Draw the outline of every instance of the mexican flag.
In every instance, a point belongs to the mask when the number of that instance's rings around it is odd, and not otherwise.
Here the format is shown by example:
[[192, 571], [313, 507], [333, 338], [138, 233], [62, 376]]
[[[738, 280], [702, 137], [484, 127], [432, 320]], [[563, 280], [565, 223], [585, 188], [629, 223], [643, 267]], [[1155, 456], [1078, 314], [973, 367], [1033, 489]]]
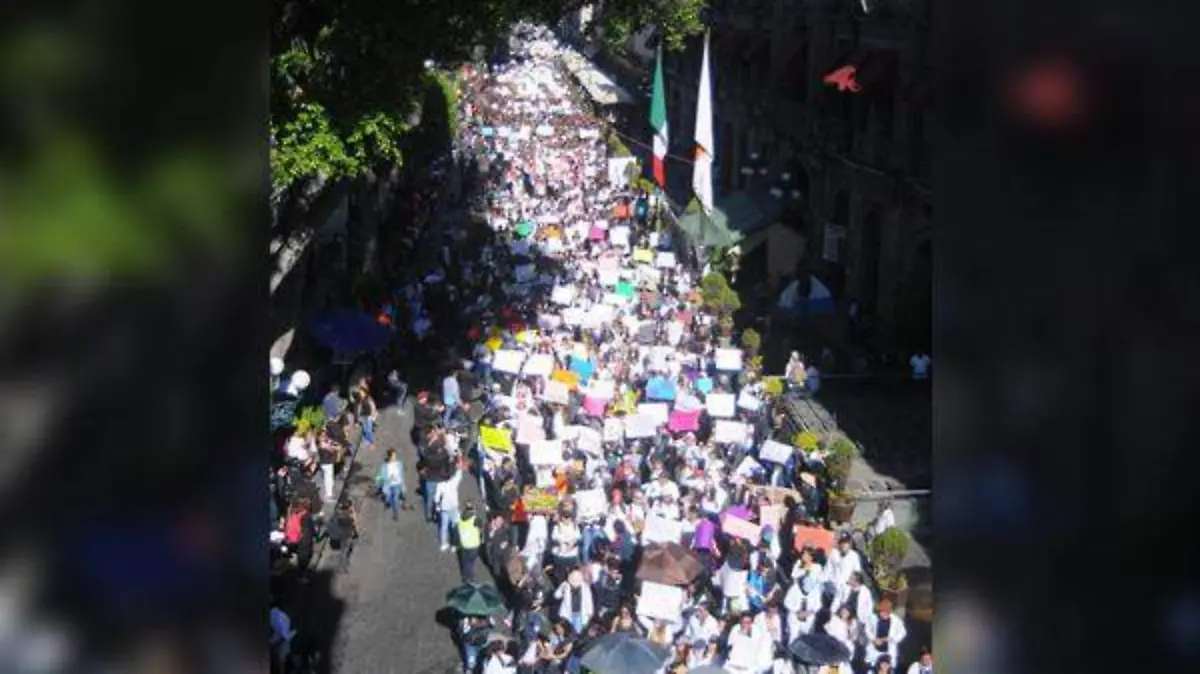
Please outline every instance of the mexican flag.
[[669, 138], [666, 111], [662, 64], [662, 52], [660, 46], [657, 53], [650, 113], [650, 124], [654, 133], [653, 142], [653, 162], [652, 167], [655, 180], [661, 188], [666, 188], [665, 165]]

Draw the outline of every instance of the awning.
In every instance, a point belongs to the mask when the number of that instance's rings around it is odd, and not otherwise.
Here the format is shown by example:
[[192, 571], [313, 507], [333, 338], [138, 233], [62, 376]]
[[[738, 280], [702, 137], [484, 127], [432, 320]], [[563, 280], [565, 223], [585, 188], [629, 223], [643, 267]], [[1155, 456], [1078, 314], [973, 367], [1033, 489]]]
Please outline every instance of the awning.
[[574, 51], [565, 51], [560, 54], [567, 69], [580, 83], [594, 101], [601, 105], [631, 104], [635, 101], [630, 94], [610, 77], [598, 69], [589, 61]]
[[753, 234], [769, 225], [783, 210], [783, 201], [766, 196], [755, 198], [743, 192], [737, 192], [724, 199], [717, 200], [712, 213], [707, 216], [700, 212], [688, 213], [679, 218], [680, 227], [687, 233], [697, 245], [727, 247], [739, 242], [747, 235]]

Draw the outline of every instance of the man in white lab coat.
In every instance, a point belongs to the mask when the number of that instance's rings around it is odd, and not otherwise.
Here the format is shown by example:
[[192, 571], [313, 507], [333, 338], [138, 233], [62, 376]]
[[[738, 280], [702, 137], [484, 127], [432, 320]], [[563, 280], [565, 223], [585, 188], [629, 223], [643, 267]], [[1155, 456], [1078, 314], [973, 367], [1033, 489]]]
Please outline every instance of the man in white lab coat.
[[840, 536], [836, 547], [829, 553], [825, 570], [827, 580], [833, 585], [834, 597], [838, 596], [848, 584], [851, 573], [862, 571], [862, 564], [860, 555], [852, 546], [852, 538], [847, 532]]
[[844, 605], [849, 608], [853, 617], [858, 620], [863, 621], [872, 613], [872, 607], [875, 603], [870, 590], [864, 583], [862, 571], [855, 571], [850, 574], [849, 581], [835, 597], [833, 605], [834, 609], [839, 608]]
[[719, 621], [712, 615], [706, 601], [697, 604], [687, 622], [684, 635], [689, 642], [702, 641], [707, 641], [712, 638], [720, 636], [722, 629]]
[[768, 639], [753, 629], [753, 615], [747, 612], [741, 615], [738, 625], [731, 630], [728, 639], [729, 652], [724, 667], [733, 674], [758, 674], [770, 668], [773, 657], [773, 649]]
[[874, 665], [881, 655], [888, 654], [893, 663], [898, 661], [898, 645], [907, 635], [907, 630], [902, 619], [892, 614], [892, 606], [889, 600], [885, 599], [880, 601], [876, 611], [865, 618], [865, 634], [867, 642], [865, 654], [866, 663], [870, 666]]
[[793, 639], [811, 632], [815, 622], [815, 618], [822, 605], [821, 596], [821, 587], [814, 576], [801, 576], [789, 589], [784, 598], [784, 607], [787, 612], [789, 636]]

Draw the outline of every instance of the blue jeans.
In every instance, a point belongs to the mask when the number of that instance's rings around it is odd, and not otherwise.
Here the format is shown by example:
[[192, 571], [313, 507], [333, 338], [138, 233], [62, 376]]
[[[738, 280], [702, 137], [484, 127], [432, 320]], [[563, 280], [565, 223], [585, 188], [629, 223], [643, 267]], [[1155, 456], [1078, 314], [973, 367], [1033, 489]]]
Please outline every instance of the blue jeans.
[[443, 427], [449, 426], [451, 418], [458, 406], [458, 403], [450, 404], [446, 402], [442, 420]]
[[463, 647], [463, 658], [465, 671], [470, 672], [474, 672], [476, 667], [480, 650], [480, 646], [475, 646], [464, 644]]
[[374, 445], [375, 440], [374, 435], [375, 424], [375, 420], [367, 418], [363, 418], [361, 422], [362, 438], [362, 442]]
[[447, 546], [451, 543], [449, 537], [451, 525], [459, 519], [459, 513], [457, 508], [443, 508], [440, 515], [439, 538], [440, 542], [443, 546]]
[[581, 536], [581, 544], [580, 555], [583, 563], [588, 565], [591, 561], [591, 548], [596, 540], [605, 538], [603, 530], [598, 527], [590, 526], [585, 526], [582, 531]]
[[572, 613], [570, 617], [570, 622], [575, 631], [576, 634], [583, 634], [584, 621], [582, 613]]
[[435, 504], [434, 499], [437, 487], [440, 482], [432, 480], [426, 480], [424, 484], [423, 498], [425, 515], [427, 521], [434, 522], [434, 508]]
[[401, 484], [389, 484], [384, 486], [385, 505], [392, 511], [394, 516], [398, 516], [399, 506], [405, 502], [405, 498]]

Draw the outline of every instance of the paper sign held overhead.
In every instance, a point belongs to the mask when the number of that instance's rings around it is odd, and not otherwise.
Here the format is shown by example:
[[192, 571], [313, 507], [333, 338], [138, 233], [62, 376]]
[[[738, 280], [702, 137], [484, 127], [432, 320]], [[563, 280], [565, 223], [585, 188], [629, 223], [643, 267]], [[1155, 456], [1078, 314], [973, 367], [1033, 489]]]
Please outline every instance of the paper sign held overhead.
[[526, 415], [519, 420], [516, 443], [530, 445], [539, 441], [545, 440], [546, 436], [542, 417]]
[[576, 445], [579, 449], [593, 456], [602, 456], [602, 444], [601, 433], [593, 428], [585, 426], [574, 426], [577, 430]]
[[511, 437], [511, 430], [486, 426], [480, 426], [480, 441], [484, 448], [493, 451], [505, 453], [512, 453], [514, 448]]
[[519, 374], [526, 354], [522, 351], [502, 349], [495, 352], [493, 359], [493, 368], [498, 371], [510, 374]]
[[624, 425], [622, 420], [614, 417], [605, 418], [603, 430], [603, 439], [607, 442], [618, 442], [622, 440], [624, 436]]
[[732, 443], [741, 444], [746, 440], [747, 434], [747, 425], [743, 423], [739, 422], [724, 420], [719, 420], [715, 422], [713, 432], [713, 439], [719, 443]]
[[638, 415], [643, 415], [649, 417], [654, 420], [657, 425], [665, 424], [669, 421], [670, 413], [670, 406], [666, 403], [642, 403], [638, 405]]
[[575, 500], [577, 514], [580, 520], [586, 520], [598, 518], [603, 515], [606, 509], [606, 501], [604, 491], [600, 489], [591, 489], [576, 492], [574, 496]]
[[569, 404], [569, 400], [570, 389], [565, 383], [556, 381], [547, 382], [543, 397], [547, 402], [564, 405]]
[[678, 623], [682, 618], [681, 608], [685, 598], [684, 588], [645, 581], [642, 581], [640, 594], [638, 598], [636, 609], [637, 615], [653, 620], [663, 620], [669, 623]]
[[670, 519], [657, 515], [648, 515], [645, 520], [645, 524], [642, 535], [642, 544], [661, 543], [673, 542], [678, 543], [682, 533], [682, 525], [680, 521]]
[[758, 398], [752, 395], [745, 390], [742, 390], [738, 396], [737, 401], [737, 405], [738, 407], [752, 412], [760, 409], [762, 405], [762, 401]]
[[676, 259], [673, 252], [659, 252], [655, 259], [655, 266], [661, 268], [670, 268], [676, 266]]
[[636, 439], [654, 437], [657, 431], [658, 423], [655, 418], [640, 414], [634, 414], [625, 418], [625, 434], [627, 439]]
[[558, 466], [564, 463], [563, 458], [563, 454], [561, 441], [557, 440], [541, 440], [530, 445], [529, 455], [531, 464], [537, 466]]
[[732, 394], [718, 394], [714, 393], [708, 395], [706, 399], [706, 408], [710, 416], [717, 418], [732, 418], [735, 414], [735, 396]]
[[774, 440], [767, 440], [760, 449], [759, 456], [760, 460], [776, 463], [781, 465], [787, 462], [793, 454], [793, 448], [789, 445], [784, 444]]
[[739, 371], [743, 368], [742, 349], [734, 349], [724, 348], [715, 350], [714, 357], [716, 369], [723, 371]]

